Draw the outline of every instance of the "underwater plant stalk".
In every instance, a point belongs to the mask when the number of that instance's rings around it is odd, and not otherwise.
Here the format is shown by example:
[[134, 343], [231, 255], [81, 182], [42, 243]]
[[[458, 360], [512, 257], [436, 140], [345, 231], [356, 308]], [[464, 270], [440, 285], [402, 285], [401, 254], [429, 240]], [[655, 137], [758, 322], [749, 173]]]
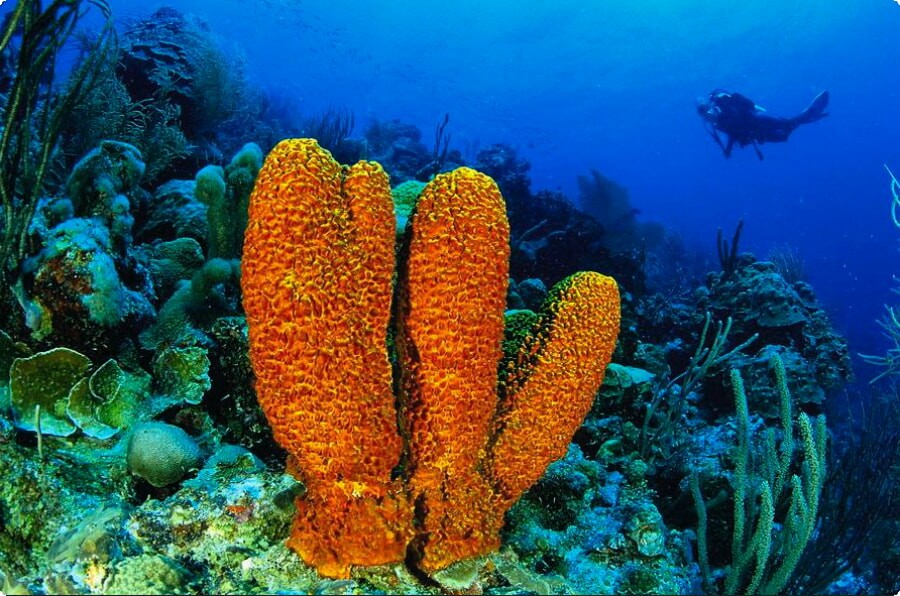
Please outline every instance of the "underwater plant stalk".
[[[705, 589], [708, 593], [735, 594], [780, 594], [791, 579], [803, 552], [812, 537], [818, 517], [818, 506], [825, 475], [827, 430], [824, 416], [820, 415], [813, 421], [803, 412], [796, 420], [801, 436], [802, 458], [794, 456], [793, 424], [790, 412], [791, 397], [781, 357], [776, 355], [769, 360], [775, 374], [782, 412], [783, 437], [779, 455], [773, 433], [761, 448], [753, 448], [746, 392], [742, 377], [736, 369], [731, 370], [730, 375], [735, 401], [736, 439], [731, 480], [733, 512], [732, 539], [732, 560], [726, 571], [723, 585], [716, 583], [710, 573], [707, 547], [709, 523], [697, 473], [691, 475], [689, 485], [697, 513], [698, 557]], [[792, 469], [798, 469], [799, 473], [787, 477]]]
[[[665, 386], [654, 391], [654, 397], [647, 406], [639, 438], [641, 459], [653, 458], [650, 452], [651, 443], [662, 444], [662, 436], [671, 434], [674, 430], [675, 421], [681, 418], [686, 399], [696, 386], [707, 377], [710, 369], [723, 364], [742, 352], [758, 339], [759, 334], [755, 333], [742, 343], [727, 352], [723, 353], [733, 322], [730, 316], [723, 325], [722, 320], [716, 321], [716, 330], [710, 346], [706, 346], [706, 341], [709, 334], [712, 317], [711, 312], [706, 312], [703, 326], [696, 350], [685, 370], [667, 382]], [[663, 415], [659, 415], [659, 407], [665, 403], [669, 408]], [[658, 421], [656, 427], [652, 426], [653, 421]], [[675, 386], [680, 386], [676, 392]]]
[[699, 476], [696, 470], [693, 470], [689, 480], [689, 487], [695, 504], [696, 512], [698, 519], [696, 535], [697, 539], [698, 563], [701, 570], [701, 576], [704, 590], [708, 591], [710, 588], [710, 571], [707, 541], [707, 527], [708, 523], [707, 510], [707, 506], [703, 499], [699, 483]]
[[37, 448], [39, 460], [43, 466], [43, 447], [42, 442], [41, 421], [41, 417], [40, 404], [35, 406], [34, 423], [37, 439]]

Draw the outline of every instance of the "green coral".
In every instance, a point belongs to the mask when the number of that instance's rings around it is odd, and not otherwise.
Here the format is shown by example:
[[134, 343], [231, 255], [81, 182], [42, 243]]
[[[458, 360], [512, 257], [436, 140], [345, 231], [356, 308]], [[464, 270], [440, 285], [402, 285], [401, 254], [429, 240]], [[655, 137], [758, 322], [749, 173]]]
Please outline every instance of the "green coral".
[[207, 254], [211, 257], [218, 257], [228, 253], [231, 246], [231, 230], [229, 225], [231, 218], [231, 205], [226, 204], [226, 190], [225, 173], [222, 167], [214, 165], [208, 165], [200, 170], [196, 175], [194, 196], [208, 208], [207, 215], [209, 223]]
[[194, 238], [184, 237], [168, 241], [158, 242], [142, 248], [147, 256], [147, 265], [154, 283], [154, 288], [158, 298], [163, 299], [170, 297], [181, 280], [190, 279], [205, 263], [202, 248]]
[[108, 360], [95, 371], [89, 378], [80, 380], [70, 393], [67, 413], [86, 435], [100, 439], [109, 439], [134, 420], [139, 406], [148, 394], [150, 381], [148, 374], [137, 374], [123, 370], [115, 360]]
[[190, 281], [182, 281], [178, 288], [160, 310], [155, 324], [140, 335], [140, 341], [146, 349], [155, 349], [162, 345], [172, 345], [190, 337], [205, 341], [204, 335], [195, 332], [195, 326], [206, 327], [210, 326], [221, 316], [232, 314], [228, 298], [228, 291], [239, 286], [240, 262], [236, 260], [212, 259], [204, 264], [192, 277]]
[[196, 180], [195, 197], [208, 207], [209, 231], [207, 253], [208, 258], [224, 258], [229, 259], [240, 258], [243, 236], [247, 223], [249, 199], [258, 171], [262, 167], [263, 155], [261, 149], [255, 143], [248, 143], [235, 155], [229, 165], [224, 168], [217, 166], [206, 166], [197, 173]]
[[[812, 536], [817, 519], [818, 503], [825, 477], [826, 445], [827, 434], [824, 415], [812, 420], [803, 412], [797, 419], [801, 437], [802, 462], [796, 461], [791, 398], [783, 363], [777, 353], [771, 360], [781, 403], [781, 440], [779, 445], [774, 429], [767, 429], [761, 447], [754, 449], [750, 431], [749, 414], [743, 380], [738, 370], [731, 370], [731, 381], [735, 399], [738, 443], [734, 454], [732, 561], [725, 578], [723, 594], [776, 594], [781, 592], [790, 579], [805, 548]], [[690, 487], [695, 503], [699, 522], [697, 530], [699, 561], [706, 587], [712, 588], [706, 535], [708, 527], [707, 506], [702, 497], [697, 471], [690, 477]]]
[[210, 389], [211, 385], [209, 374], [210, 362], [205, 349], [195, 346], [189, 347], [167, 347], [157, 353], [153, 363], [155, 390], [170, 400], [192, 404], [199, 404], [205, 392]]
[[393, 188], [391, 192], [394, 205], [394, 210], [397, 223], [396, 228], [397, 237], [401, 237], [414, 210], [419, 197], [426, 184], [426, 183], [415, 180], [410, 180], [400, 184]]
[[258, 173], [263, 164], [264, 156], [260, 147], [256, 144], [251, 142], [244, 145], [233, 157], [229, 165], [225, 167], [226, 180], [230, 189], [234, 194], [234, 202], [237, 206], [237, 212], [244, 215], [246, 222], [247, 203]]
[[[219, 317], [234, 314], [237, 309], [240, 274], [239, 258], [246, 226], [249, 196], [262, 161], [262, 152], [256, 144], [248, 143], [234, 157], [228, 167], [206, 166], [197, 173], [193, 195], [208, 208], [207, 262], [194, 271], [190, 279], [182, 281], [160, 310], [155, 324], [141, 334], [140, 341], [145, 348], [156, 349], [161, 346], [182, 343], [209, 342], [204, 333]], [[159, 266], [170, 265], [178, 268], [186, 258], [194, 257], [194, 253], [175, 252], [171, 255], [160, 254]], [[191, 267], [181, 267], [182, 273], [191, 273]], [[172, 274], [166, 269], [169, 281]]]
[[[37, 431], [35, 423], [39, 417], [41, 432], [48, 435], [67, 436], [75, 432], [76, 427], [66, 414], [67, 403], [70, 392], [77, 383], [86, 376], [91, 367], [91, 362], [86, 356], [67, 348], [56, 348], [30, 357], [15, 359], [10, 368], [10, 397], [15, 423], [22, 430]], [[39, 416], [35, 415], [36, 408], [40, 408]]]
[[38, 419], [42, 435], [67, 436], [79, 429], [87, 436], [106, 440], [130, 424], [147, 395], [149, 384], [149, 376], [123, 370], [115, 361], [110, 360], [92, 372], [93, 365], [86, 356], [67, 348], [57, 348], [31, 356], [13, 360], [10, 370], [10, 398], [16, 426], [23, 430], [35, 432]]
[[109, 209], [109, 202], [116, 196], [127, 193], [136, 187], [144, 173], [145, 167], [140, 151], [132, 145], [120, 141], [103, 140], [98, 147], [83, 157], [74, 167], [66, 185], [66, 194], [72, 201], [77, 215], [92, 215], [104, 212]]

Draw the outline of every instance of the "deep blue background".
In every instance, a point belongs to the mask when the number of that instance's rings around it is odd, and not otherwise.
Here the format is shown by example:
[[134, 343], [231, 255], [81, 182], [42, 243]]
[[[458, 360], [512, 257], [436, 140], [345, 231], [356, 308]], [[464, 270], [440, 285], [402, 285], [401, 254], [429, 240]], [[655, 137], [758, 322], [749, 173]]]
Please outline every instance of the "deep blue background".
[[[810, 279], [840, 331], [849, 337], [853, 353], [884, 349], [875, 321], [895, 296], [890, 292], [897, 267], [897, 231], [890, 220], [889, 180], [882, 163], [900, 172], [900, 6], [893, 0], [761, 0], [737, 3], [714, 0], [653, 0], [440, 1], [426, 0], [384, 1], [188, 0], [165, 3], [111, 0], [117, 20], [143, 16], [166, 4], [203, 17], [229, 48], [244, 54], [252, 81], [291, 92], [309, 116], [331, 105], [343, 105], [355, 111], [359, 133], [368, 117], [399, 118], [417, 124], [428, 138], [446, 111], [455, 148], [509, 142], [533, 163], [533, 189], [558, 188], [576, 198], [575, 177], [595, 168], [628, 188], [643, 217], [659, 221], [712, 251], [717, 227], [730, 232], [739, 218], [745, 219], [742, 247], [764, 257], [773, 245], [789, 243], [804, 256]], [[796, 131], [788, 144], [762, 146], [766, 159], [760, 162], [751, 150], [739, 151], [727, 161], [705, 133], [694, 110], [694, 100], [717, 86], [740, 91], [775, 114], [794, 115], [824, 88], [831, 92], [830, 118]]]

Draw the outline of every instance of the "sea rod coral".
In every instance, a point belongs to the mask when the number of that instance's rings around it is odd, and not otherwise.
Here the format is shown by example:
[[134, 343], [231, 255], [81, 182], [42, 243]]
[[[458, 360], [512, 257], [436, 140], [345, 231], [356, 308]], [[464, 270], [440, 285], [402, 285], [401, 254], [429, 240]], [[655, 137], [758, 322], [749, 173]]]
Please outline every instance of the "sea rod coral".
[[[580, 272], [555, 285], [514, 361], [498, 373], [508, 275], [509, 231], [503, 200], [493, 179], [465, 167], [437, 177], [423, 189], [403, 251], [394, 289], [394, 217], [387, 174], [373, 161], [342, 167], [312, 139], [283, 140], [266, 159], [251, 196], [241, 278], [258, 399], [278, 441], [289, 453], [288, 469], [307, 484], [307, 493], [296, 501], [297, 510], [289, 545], [324, 576], [347, 577], [351, 566], [398, 562], [410, 558], [427, 573], [498, 548], [504, 513], [542, 474], [548, 464], [561, 456], [593, 400], [618, 336], [620, 313], [618, 287], [613, 279], [594, 272]], [[396, 397], [387, 345], [388, 326], [395, 324], [400, 395]]]

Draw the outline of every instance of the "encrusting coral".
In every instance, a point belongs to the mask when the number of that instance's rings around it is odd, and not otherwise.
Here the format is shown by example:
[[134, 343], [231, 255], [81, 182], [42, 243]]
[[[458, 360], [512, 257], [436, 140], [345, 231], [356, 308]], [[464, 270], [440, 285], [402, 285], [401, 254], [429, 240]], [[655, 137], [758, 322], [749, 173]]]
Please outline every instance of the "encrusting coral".
[[504, 513], [565, 449], [592, 402], [616, 342], [620, 316], [616, 281], [594, 272], [577, 273], [555, 286], [514, 361], [498, 372], [508, 276], [509, 232], [502, 195], [491, 178], [465, 167], [436, 177], [424, 190], [414, 213], [411, 232], [401, 253], [395, 314], [401, 395], [395, 400], [386, 340], [391, 318], [395, 226], [387, 175], [376, 162], [341, 166], [311, 138], [280, 142], [267, 157], [251, 196], [241, 278], [258, 398], [277, 440], [289, 453], [289, 469], [307, 484], [307, 494], [299, 498], [289, 545], [324, 576], [346, 577], [351, 566], [404, 561], [408, 551], [419, 568], [431, 573], [460, 560], [490, 552], [499, 546]]

